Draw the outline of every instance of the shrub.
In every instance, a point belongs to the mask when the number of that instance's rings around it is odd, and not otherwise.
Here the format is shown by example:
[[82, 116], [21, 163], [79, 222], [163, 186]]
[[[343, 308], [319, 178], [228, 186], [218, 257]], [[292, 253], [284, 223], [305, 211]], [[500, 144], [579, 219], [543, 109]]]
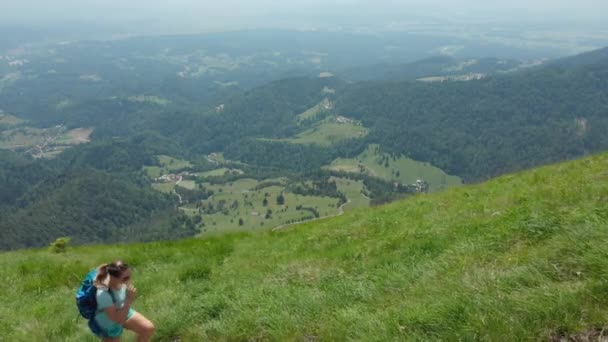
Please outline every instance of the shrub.
[[49, 249], [50, 252], [55, 253], [66, 253], [71, 240], [69, 237], [60, 237], [50, 244]]

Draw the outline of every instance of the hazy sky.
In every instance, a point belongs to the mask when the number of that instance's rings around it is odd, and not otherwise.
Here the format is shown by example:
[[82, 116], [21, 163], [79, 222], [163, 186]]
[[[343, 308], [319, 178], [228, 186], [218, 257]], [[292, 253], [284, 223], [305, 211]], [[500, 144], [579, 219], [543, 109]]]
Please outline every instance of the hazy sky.
[[512, 22], [518, 20], [532, 21], [536, 19], [541, 21], [588, 22], [601, 23], [608, 12], [608, 0], [394, 0], [179, 0], [0, 0], [0, 23], [11, 25], [34, 26], [57, 26], [83, 22], [92, 26], [109, 26], [141, 32], [152, 31], [156, 33], [169, 32], [259, 28], [269, 27], [278, 28], [351, 27], [374, 24], [380, 28], [383, 23], [403, 20], [429, 20], [434, 19], [464, 21], [497, 21]]

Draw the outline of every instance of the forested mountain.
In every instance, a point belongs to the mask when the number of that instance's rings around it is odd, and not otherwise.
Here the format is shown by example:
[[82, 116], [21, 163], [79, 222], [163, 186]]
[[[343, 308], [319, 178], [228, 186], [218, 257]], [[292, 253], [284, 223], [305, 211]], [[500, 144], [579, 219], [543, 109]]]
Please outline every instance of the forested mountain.
[[[0, 200], [2, 249], [43, 245], [60, 236], [69, 235], [77, 242], [165, 239], [194, 235], [216, 227], [259, 229], [266, 224], [286, 224], [316, 217], [341, 214], [345, 205], [369, 206], [430, 189], [441, 189], [464, 181], [473, 182], [542, 164], [567, 159], [607, 149], [608, 109], [608, 62], [606, 49], [517, 70], [519, 63], [495, 59], [468, 60], [437, 57], [410, 64], [385, 64], [376, 71], [381, 77], [369, 77], [374, 68], [354, 69], [351, 76], [336, 77], [318, 68], [307, 69], [307, 76], [286, 78], [254, 87], [263, 77], [243, 88], [232, 89], [224, 75], [247, 78], [249, 67], [261, 66], [269, 55], [237, 69], [221, 63], [238, 63], [234, 56], [220, 62], [193, 48], [190, 40], [173, 42], [169, 53], [158, 51], [158, 41], [135, 40], [132, 52], [121, 42], [97, 46], [92, 42], [63, 47], [53, 60], [19, 61], [0, 83], [0, 147], [17, 151], [0, 154]], [[420, 76], [435, 76], [437, 71], [449, 75], [487, 71], [480, 79], [446, 79], [417, 81]], [[101, 69], [93, 69], [93, 61], [104, 52], [108, 59]], [[268, 207], [268, 196], [286, 197], [288, 202]], [[79, 54], [86, 57], [72, 72], [69, 66]], [[192, 73], [194, 63], [206, 77]], [[133, 64], [135, 69], [127, 68], [122, 77], [119, 68]], [[138, 59], [146, 53], [157, 54], [151, 59]], [[215, 72], [201, 65], [217, 65]], [[123, 55], [140, 62], [125, 62]], [[352, 81], [371, 78], [376, 81]]]
[[[207, 145], [210, 151], [225, 149], [231, 158], [280, 167], [299, 165], [287, 156], [301, 156], [293, 158], [303, 161], [309, 155], [319, 162], [310, 162], [315, 167], [338, 155], [356, 154], [368, 143], [377, 143], [387, 152], [398, 155], [404, 154], [417, 160], [426, 161], [471, 182], [545, 163], [572, 158], [608, 148], [608, 140], [601, 132], [608, 127], [608, 59], [600, 58], [606, 53], [605, 49], [536, 67], [505, 74], [492, 75], [480, 80], [461, 82], [451, 81], [430, 83], [410, 81], [385, 81], [345, 83], [325, 79], [291, 80], [276, 82], [233, 99], [224, 112], [210, 117], [191, 116], [194, 121], [174, 121], [183, 128], [171, 126], [166, 118], [160, 126], [184, 137], [183, 141], [204, 141], [209, 134], [218, 144]], [[334, 113], [360, 120], [371, 131], [367, 137], [350, 141], [327, 148], [293, 146], [249, 139], [262, 136], [272, 138], [286, 136], [298, 129], [293, 123], [293, 115], [323, 97], [329, 97], [335, 104]], [[338, 90], [334, 93], [322, 94], [320, 90], [328, 85]], [[232, 145], [233, 135], [240, 137]], [[255, 162], [262, 156], [268, 160]], [[214, 133], [204, 132], [214, 127]]]
[[229, 145], [251, 137], [267, 137], [274, 138], [285, 137], [295, 133], [298, 129], [294, 120], [295, 116], [313, 106], [323, 99], [325, 95], [322, 90], [326, 87], [336, 87], [343, 83], [339, 80], [334, 78], [296, 78], [277, 81], [233, 97], [221, 105], [221, 110], [213, 110], [205, 115], [198, 113], [166, 113], [155, 119], [147, 121], [144, 125], [149, 129], [159, 132], [177, 142], [186, 149], [198, 153], [209, 153], [223, 150]]
[[69, 236], [77, 243], [159, 240], [175, 239], [195, 234], [193, 223], [175, 209], [175, 200], [170, 196], [152, 190], [146, 180], [138, 176], [129, 166], [128, 162], [139, 162], [129, 150], [133, 146], [101, 144], [97, 147], [96, 143], [81, 154], [78, 160], [72, 160], [67, 152], [65, 160], [61, 158], [51, 161], [36, 161], [2, 150], [0, 168], [0, 185], [2, 190], [0, 200], [0, 249], [11, 249], [44, 245], [61, 236]]
[[47, 177], [53, 176], [53, 169], [41, 164], [30, 158], [27, 158], [13, 152], [4, 150], [0, 150], [0, 190], [0, 206], [5, 205], [10, 205], [15, 204], [18, 198], [28, 191], [31, 187]]
[[419, 82], [373, 82], [356, 84], [346, 88], [336, 100], [336, 111], [355, 117], [371, 128], [370, 138], [391, 152], [407, 154], [418, 160], [425, 160], [467, 180], [473, 181], [545, 163], [576, 157], [608, 148], [608, 140], [603, 132], [608, 128], [608, 59], [601, 58], [608, 50], [605, 49], [538, 68], [469, 82], [446, 82], [438, 84], [426, 84]]

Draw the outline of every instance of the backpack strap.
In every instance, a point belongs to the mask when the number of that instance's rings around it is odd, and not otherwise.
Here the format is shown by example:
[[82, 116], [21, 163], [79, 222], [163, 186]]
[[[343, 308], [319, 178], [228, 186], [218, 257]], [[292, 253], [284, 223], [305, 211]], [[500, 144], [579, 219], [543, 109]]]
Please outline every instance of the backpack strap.
[[[112, 290], [109, 288], [108, 287], [107, 291], [111, 297], [113, 304], [116, 304], [117, 301], [116, 300]], [[104, 311], [102, 310], [97, 309], [96, 312], [96, 314]], [[95, 317], [95, 315], [94, 315], [92, 319], [96, 318]]]
[[110, 289], [108, 289], [108, 291], [112, 299], [112, 301], [115, 305], [117, 301], [116, 301], [113, 291]]

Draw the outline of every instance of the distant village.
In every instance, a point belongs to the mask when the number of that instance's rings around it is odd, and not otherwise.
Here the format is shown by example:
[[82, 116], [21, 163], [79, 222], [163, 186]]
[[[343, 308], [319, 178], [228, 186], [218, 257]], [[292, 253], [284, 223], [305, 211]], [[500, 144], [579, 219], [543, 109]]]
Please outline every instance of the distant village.
[[155, 181], [165, 183], [176, 183], [176, 184], [180, 182], [186, 177], [192, 175], [190, 172], [184, 171], [183, 172], [177, 173], [171, 173], [162, 175], [159, 177], [155, 179]]

